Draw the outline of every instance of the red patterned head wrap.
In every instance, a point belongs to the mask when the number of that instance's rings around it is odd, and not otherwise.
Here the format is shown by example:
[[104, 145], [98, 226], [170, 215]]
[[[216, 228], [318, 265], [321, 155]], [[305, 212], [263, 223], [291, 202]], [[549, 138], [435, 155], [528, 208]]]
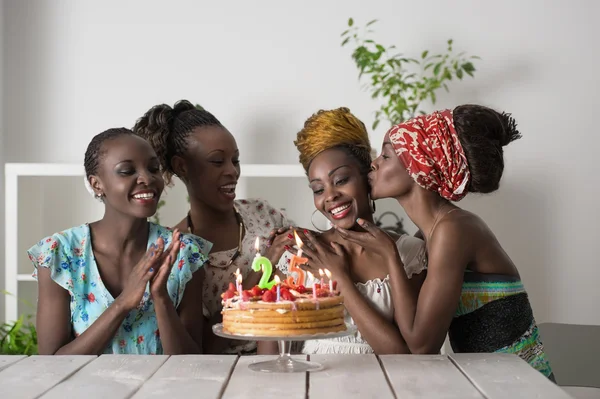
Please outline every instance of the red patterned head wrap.
[[470, 178], [470, 173], [467, 159], [454, 127], [452, 110], [444, 110], [417, 117], [392, 127], [388, 133], [390, 140], [397, 155], [406, 168], [408, 172], [418, 185], [426, 189], [437, 192], [440, 196], [451, 201], [460, 201], [467, 193], [467, 188]]

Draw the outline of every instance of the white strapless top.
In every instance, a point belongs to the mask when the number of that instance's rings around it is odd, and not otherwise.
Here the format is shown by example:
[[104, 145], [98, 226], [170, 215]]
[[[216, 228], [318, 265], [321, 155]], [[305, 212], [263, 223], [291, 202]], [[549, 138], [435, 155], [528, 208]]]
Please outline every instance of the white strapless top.
[[[309, 340], [304, 342], [302, 352], [308, 354], [364, 354], [373, 353], [373, 349], [362, 337], [360, 331], [352, 335], [338, 338], [319, 340]], [[380, 312], [385, 319], [391, 322], [394, 318], [394, 309], [390, 284], [388, 275], [383, 280], [379, 279], [370, 280], [365, 283], [356, 283], [356, 287], [375, 309]], [[408, 277], [421, 273], [427, 266], [425, 245], [423, 240], [403, 234], [396, 243]], [[284, 266], [280, 260], [278, 266], [284, 273], [288, 273], [286, 260]], [[350, 314], [346, 311], [345, 319], [346, 323], [354, 324]], [[282, 258], [292, 256], [287, 251]], [[305, 281], [310, 287], [311, 281]]]

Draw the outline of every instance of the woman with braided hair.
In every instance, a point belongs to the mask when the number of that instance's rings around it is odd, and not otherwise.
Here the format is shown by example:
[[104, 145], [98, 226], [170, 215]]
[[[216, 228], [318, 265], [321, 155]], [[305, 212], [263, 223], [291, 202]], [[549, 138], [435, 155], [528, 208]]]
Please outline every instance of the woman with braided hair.
[[412, 353], [438, 353], [448, 332], [454, 352], [498, 352], [515, 353], [547, 377], [553, 379], [552, 370], [546, 357], [526, 291], [515, 266], [487, 225], [477, 216], [454, 205], [470, 192], [490, 193], [498, 189], [504, 166], [503, 147], [521, 137], [512, 116], [479, 105], [463, 105], [451, 110], [445, 110], [418, 117], [391, 128], [384, 138], [382, 153], [373, 163], [370, 176], [372, 198], [396, 198], [427, 241], [428, 273], [418, 297], [414, 296], [410, 282], [402, 271], [402, 261], [392, 240], [369, 220], [358, 220], [365, 231], [358, 232], [340, 228], [337, 232], [347, 240], [368, 249], [377, 249], [381, 255], [380, 260], [389, 270], [398, 325], [408, 347]]
[[[303, 353], [346, 353], [350, 354], [371, 353], [383, 354], [408, 352], [394, 316], [394, 308], [387, 269], [374, 251], [366, 250], [344, 239], [333, 229], [319, 233], [305, 231], [303, 252], [308, 261], [304, 268], [318, 277], [318, 269], [328, 269], [337, 283], [337, 288], [345, 298], [346, 320], [357, 325], [358, 333], [353, 336], [334, 339], [305, 341]], [[345, 107], [332, 110], [322, 110], [308, 118], [294, 143], [300, 152], [300, 161], [306, 171], [310, 187], [313, 192], [315, 211], [324, 215], [332, 225], [349, 230], [362, 230], [355, 220], [362, 218], [373, 223], [374, 205], [369, 196], [369, 186], [367, 178], [371, 161], [371, 145], [364, 124]], [[407, 235], [399, 236], [389, 233], [405, 265], [405, 277], [410, 281], [411, 291], [416, 295], [423, 279], [425, 264], [424, 244], [422, 240]], [[285, 269], [285, 265], [280, 263], [280, 268]]]
[[[289, 227], [291, 223], [284, 214], [262, 199], [236, 200], [236, 186], [241, 173], [240, 154], [235, 138], [213, 114], [195, 106], [187, 100], [180, 100], [172, 106], [165, 104], [156, 105], [146, 112], [135, 124], [134, 131], [149, 141], [157, 154], [165, 181], [169, 185], [175, 175], [186, 185], [190, 203], [190, 210], [182, 210], [183, 219], [175, 227], [187, 233], [202, 237], [214, 244], [206, 268], [203, 292], [204, 315], [207, 319], [204, 340], [206, 353], [239, 353], [250, 354], [256, 352], [256, 342], [224, 339], [214, 335], [211, 326], [221, 321], [221, 295], [228, 287], [238, 269], [242, 275], [244, 289], [249, 289], [258, 283], [261, 274], [251, 270], [252, 261], [255, 255], [255, 238], [262, 237], [260, 251], [276, 265], [284, 250], [284, 246], [292, 243]], [[275, 238], [275, 232], [281, 233]]]

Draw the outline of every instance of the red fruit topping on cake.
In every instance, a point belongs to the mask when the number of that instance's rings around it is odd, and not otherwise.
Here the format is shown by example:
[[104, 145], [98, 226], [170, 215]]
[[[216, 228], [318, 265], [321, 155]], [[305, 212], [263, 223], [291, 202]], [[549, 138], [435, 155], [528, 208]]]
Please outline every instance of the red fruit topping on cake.
[[257, 297], [262, 295], [262, 289], [260, 287], [256, 286], [255, 286], [251, 289], [252, 295]]
[[266, 291], [263, 295], [262, 297], [262, 301], [267, 302], [275, 302], [276, 300], [276, 294], [271, 291]]
[[334, 292], [337, 288], [337, 281], [334, 280], [332, 283], [333, 287]]
[[229, 299], [233, 298], [235, 295], [236, 294], [232, 291], [229, 290], [222, 294], [222, 298], [226, 300]]
[[298, 293], [303, 294], [307, 291], [306, 287], [302, 285], [300, 285], [295, 289]]
[[294, 301], [296, 298], [291, 294], [289, 290], [285, 289], [287, 290], [282, 290], [280, 293], [280, 298], [283, 300], [290, 301]]
[[230, 282], [229, 285], [228, 291], [232, 291], [233, 292], [237, 291], [236, 286], [235, 287], [234, 283]]
[[244, 290], [242, 293], [242, 300], [245, 301], [249, 301], [254, 296], [250, 290]]
[[262, 288], [261, 291], [261, 295], [262, 295], [267, 291], [269, 291], [265, 288]]
[[329, 296], [329, 294], [328, 290], [322, 289], [320, 288], [316, 290], [316, 296], [319, 297], [325, 297]]

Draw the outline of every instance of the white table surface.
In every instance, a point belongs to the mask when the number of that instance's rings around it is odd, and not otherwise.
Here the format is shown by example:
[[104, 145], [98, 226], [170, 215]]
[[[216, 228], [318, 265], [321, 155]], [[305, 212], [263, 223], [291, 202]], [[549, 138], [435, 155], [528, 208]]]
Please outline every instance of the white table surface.
[[506, 398], [549, 399], [571, 397], [515, 355], [501, 354], [452, 354], [448, 355], [313, 355], [308, 358], [324, 365], [324, 370], [308, 373], [273, 374], [250, 371], [248, 364], [275, 357], [270, 356], [183, 355], [171, 356], [104, 355], [100, 356], [0, 356], [0, 399], [57, 398], [111, 399], [132, 398], [250, 398], [254, 399], [331, 398], [482, 398], [489, 399]]

